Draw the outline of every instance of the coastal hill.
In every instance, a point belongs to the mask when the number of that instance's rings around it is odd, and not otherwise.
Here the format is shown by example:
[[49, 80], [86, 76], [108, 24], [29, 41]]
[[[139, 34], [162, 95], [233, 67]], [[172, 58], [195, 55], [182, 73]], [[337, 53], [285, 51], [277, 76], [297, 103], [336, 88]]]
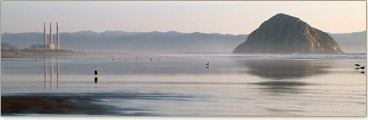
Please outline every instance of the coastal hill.
[[365, 31], [349, 33], [329, 33], [329, 35], [335, 39], [338, 43], [342, 51], [343, 51], [346, 53], [364, 53], [366, 52], [367, 44], [367, 32], [365, 29]]
[[[182, 53], [186, 52], [191, 53], [195, 52], [198, 53], [231, 53], [234, 48], [246, 39], [247, 35], [233, 35], [229, 34], [207, 33], [193, 32], [195, 33], [183, 33], [174, 31], [164, 32], [135, 32], [113, 31], [107, 31], [99, 33], [91, 31], [81, 31], [77, 32], [66, 32], [60, 33], [60, 43], [62, 49], [77, 51], [111, 52], [141, 53]], [[43, 33], [2, 33], [2, 42], [5, 42], [14, 45], [20, 49], [27, 49], [33, 44], [43, 44], [44, 39], [43, 37]], [[53, 35], [55, 41], [57, 35]], [[46, 35], [49, 39], [49, 34]]]
[[233, 53], [343, 53], [335, 40], [331, 36], [326, 33], [322, 31], [312, 27], [305, 22], [295, 17], [280, 13], [272, 17], [266, 21], [261, 24], [261, 26], [251, 33], [248, 37], [246, 41], [238, 46], [234, 49]]
[[[168, 32], [135, 32], [113, 31], [107, 31], [98, 33], [91, 31], [80, 31], [78, 32], [64, 32], [60, 33], [60, 38], [61, 48], [67, 50], [78, 51], [101, 52], [114, 52], [135, 53], [139, 52], [144, 53], [185, 53], [183, 52], [192, 53], [229, 53], [233, 52], [234, 48], [245, 41], [248, 35], [247, 34], [241, 35], [222, 34], [212, 33], [211, 34], [195, 32], [196, 33], [184, 33], [172, 31]], [[360, 31], [362, 32], [346, 33], [328, 33], [331, 37], [335, 39], [339, 45], [341, 50], [347, 53], [366, 53], [366, 31]], [[7, 43], [14, 46], [20, 50], [29, 48], [33, 44], [43, 44], [43, 33], [3, 33], [1, 37], [2, 45], [8, 46]], [[56, 40], [56, 35], [54, 35], [54, 40]], [[5, 49], [10, 47], [1, 47]]]
[[2, 51], [13, 50], [17, 50], [19, 49], [15, 46], [7, 43], [1, 42], [1, 49]]

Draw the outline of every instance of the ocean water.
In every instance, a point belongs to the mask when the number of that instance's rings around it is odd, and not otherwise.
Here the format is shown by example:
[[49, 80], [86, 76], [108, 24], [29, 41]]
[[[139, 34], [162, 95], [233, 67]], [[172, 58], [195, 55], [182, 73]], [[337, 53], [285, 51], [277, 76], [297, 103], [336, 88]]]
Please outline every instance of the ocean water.
[[[354, 64], [366, 65], [366, 56], [355, 54], [329, 55], [301, 55], [297, 54], [287, 55], [251, 55], [229, 54], [181, 54], [179, 55], [156, 55], [134, 56], [73, 56], [26, 58], [1, 58], [1, 84], [2, 96], [62, 96], [70, 98], [77, 97], [83, 97], [92, 99], [94, 104], [109, 106], [105, 109], [114, 109], [114, 113], [105, 115], [148, 116], [366, 116], [366, 74], [364, 70], [356, 69]], [[55, 113], [54, 114], [66, 115], [74, 113]], [[99, 70], [99, 75], [94, 75], [94, 70]], [[98, 81], [94, 82], [97, 76]], [[207, 66], [208, 61], [211, 65]], [[35, 113], [41, 115], [43, 113]]]

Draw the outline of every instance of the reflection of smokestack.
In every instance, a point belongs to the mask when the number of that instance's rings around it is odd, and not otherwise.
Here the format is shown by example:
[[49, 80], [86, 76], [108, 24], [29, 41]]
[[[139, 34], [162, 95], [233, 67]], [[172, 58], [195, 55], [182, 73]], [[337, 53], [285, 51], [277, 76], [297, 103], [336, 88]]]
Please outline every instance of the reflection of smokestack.
[[59, 25], [57, 21], [57, 47], [58, 51], [60, 48], [59, 35]]
[[57, 88], [59, 88], [59, 78], [60, 70], [59, 57], [57, 57]]
[[50, 88], [52, 88], [53, 84], [53, 58], [51, 58], [50, 63]]
[[46, 88], [47, 84], [46, 86], [47, 82], [46, 83], [47, 79], [47, 58], [45, 58], [44, 61], [44, 86], [45, 90]]
[[53, 44], [52, 33], [52, 23], [50, 23], [50, 44]]
[[47, 45], [47, 41], [46, 28], [46, 23], [44, 23], [44, 44]]

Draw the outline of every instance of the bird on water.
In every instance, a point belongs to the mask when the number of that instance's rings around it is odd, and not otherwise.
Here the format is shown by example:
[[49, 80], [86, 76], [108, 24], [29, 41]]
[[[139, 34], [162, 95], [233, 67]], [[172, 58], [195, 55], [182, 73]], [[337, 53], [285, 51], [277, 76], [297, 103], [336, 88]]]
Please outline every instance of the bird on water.
[[94, 71], [95, 75], [98, 75], [98, 70], [96, 70]]
[[209, 66], [212, 64], [208, 62], [206, 65]]

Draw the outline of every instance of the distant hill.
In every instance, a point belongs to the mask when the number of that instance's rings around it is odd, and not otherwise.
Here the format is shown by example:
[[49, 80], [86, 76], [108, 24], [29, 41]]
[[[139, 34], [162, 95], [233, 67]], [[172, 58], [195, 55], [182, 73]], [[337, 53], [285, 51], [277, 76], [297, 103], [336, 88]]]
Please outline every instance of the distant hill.
[[312, 27], [308, 24], [298, 18], [288, 15], [280, 13], [272, 17], [266, 21], [261, 24], [259, 28], [258, 28], [249, 35], [246, 41], [235, 48], [233, 52], [236, 53], [342, 53], [339, 46], [335, 40], [331, 36], [326, 33], [322, 31]]
[[7, 50], [18, 50], [18, 48], [13, 45], [7, 43], [1, 42], [1, 49], [2, 51]]
[[333, 37], [338, 43], [342, 51], [343, 51], [347, 53], [365, 53], [367, 48], [367, 31], [363, 31], [361, 32], [346, 33], [338, 34], [329, 33], [329, 35]]
[[[82, 51], [83, 49], [86, 51], [104, 51], [109, 52], [113, 51], [126, 52], [200, 52], [223, 53], [231, 53], [236, 46], [246, 41], [248, 35], [241, 35], [219, 34], [214, 33], [212, 34], [198, 33], [200, 32], [192, 33], [182, 33], [173, 31], [167, 32], [135, 32], [113, 31], [109, 31], [98, 33], [91, 31], [79, 31], [81, 32], [65, 33], [60, 33], [61, 44], [61, 48], [77, 51]], [[338, 34], [329, 33], [330, 36], [335, 39], [342, 50], [347, 53], [356, 52], [365, 52], [366, 48], [366, 31], [361, 32]], [[2, 45], [10, 44], [19, 49], [29, 48], [31, 44], [43, 44], [43, 33], [2, 33]], [[54, 34], [54, 40], [56, 40], [56, 35]]]
[[[61, 48], [64, 49], [79, 51], [85, 50], [86, 51], [97, 51], [120, 52], [153, 52], [151, 53], [160, 52], [169, 53], [178, 52], [200, 52], [223, 53], [231, 53], [233, 48], [234, 48], [239, 44], [246, 40], [247, 35], [241, 35], [219, 34], [215, 33], [209, 34], [196, 32], [194, 33], [182, 33], [173, 31], [167, 32], [135, 32], [113, 31], [109, 31], [98, 33], [91, 31], [79, 31], [81, 32], [65, 33], [60, 33], [60, 40]], [[33, 44], [43, 44], [43, 33], [3, 33], [2, 36], [2, 41], [8, 43], [12, 44], [16, 46], [21, 49], [28, 48]], [[53, 35], [53, 39], [56, 40], [56, 35]]]

